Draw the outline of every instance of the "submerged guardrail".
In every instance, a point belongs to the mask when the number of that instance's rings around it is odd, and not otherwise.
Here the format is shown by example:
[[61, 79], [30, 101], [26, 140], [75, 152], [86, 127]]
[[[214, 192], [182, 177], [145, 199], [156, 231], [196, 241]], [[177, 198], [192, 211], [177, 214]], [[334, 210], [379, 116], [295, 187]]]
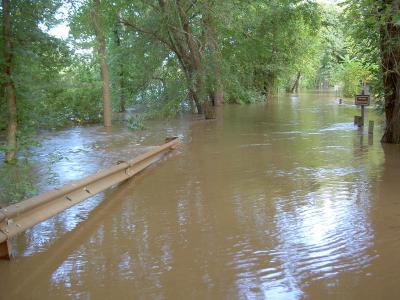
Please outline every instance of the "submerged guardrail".
[[132, 160], [120, 163], [108, 169], [89, 176], [80, 180], [66, 185], [62, 187], [42, 194], [4, 208], [0, 209], [0, 258], [10, 259], [12, 256], [12, 248], [10, 239], [39, 223], [46, 220], [71, 207], [107, 189], [132, 177], [163, 157], [164, 155], [177, 147], [179, 143], [179, 139], [175, 137], [166, 139], [166, 143], [149, 152], [139, 156]]

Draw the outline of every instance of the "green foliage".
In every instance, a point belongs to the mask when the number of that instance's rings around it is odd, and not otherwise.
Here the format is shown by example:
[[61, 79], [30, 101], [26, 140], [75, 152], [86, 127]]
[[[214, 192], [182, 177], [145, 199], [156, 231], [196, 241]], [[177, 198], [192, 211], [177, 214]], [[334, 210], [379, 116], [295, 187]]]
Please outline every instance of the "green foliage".
[[178, 80], [172, 78], [161, 83], [157, 81], [150, 85], [148, 89], [136, 97], [136, 103], [141, 103], [145, 108], [147, 118], [167, 118], [175, 116], [181, 112], [189, 111], [189, 105], [187, 101], [185, 101], [187, 96], [187, 91]]
[[0, 170], [0, 200], [6, 204], [16, 203], [26, 198], [33, 196], [36, 192], [35, 185], [33, 181], [33, 174], [32, 167], [27, 160], [22, 160], [14, 164], [7, 164], [1, 165]]
[[380, 35], [380, 31], [381, 21], [377, 13], [379, 9], [380, 2], [369, 0], [361, 0], [359, 1], [349, 0], [342, 2], [344, 23], [345, 23], [346, 45], [347, 53], [353, 60], [362, 62], [362, 69], [367, 70], [369, 73], [368, 78], [371, 90], [378, 102], [382, 101], [383, 94], [381, 62]]
[[128, 128], [132, 130], [143, 130], [145, 129], [144, 122], [144, 117], [141, 115], [135, 114], [137, 115], [134, 115], [130, 116], [127, 123], [128, 123]]
[[262, 102], [266, 100], [265, 96], [259, 91], [248, 83], [247, 87], [244, 87], [244, 80], [240, 81], [238, 76], [232, 76], [229, 79], [225, 80], [225, 93], [226, 91], [225, 100], [227, 103], [244, 104], [250, 104], [258, 102]]
[[47, 120], [44, 124], [56, 126], [63, 126], [69, 123], [79, 123], [77, 124], [99, 122], [102, 117], [101, 87], [101, 83], [97, 69], [97, 64], [93, 60], [76, 57], [70, 66], [63, 71], [61, 78], [64, 86], [54, 95], [53, 100], [47, 109], [50, 113]]
[[[3, 203], [7, 205], [20, 202], [20, 201], [36, 195], [38, 191], [37, 188], [37, 182], [34, 175], [37, 171], [37, 166], [29, 160], [30, 154], [26, 147], [25, 147], [21, 154], [22, 158], [18, 160], [13, 164], [0, 163], [0, 204]], [[57, 152], [50, 153], [39, 163], [46, 168], [47, 185], [55, 185], [59, 184], [59, 176], [54, 170], [54, 165], [62, 160], [68, 160], [68, 158]], [[27, 137], [25, 140], [29, 147], [33, 146], [38, 146], [38, 143], [31, 139], [31, 143]]]
[[[200, 71], [189, 76], [182, 66], [182, 59], [170, 46], [172, 37], [168, 34], [168, 28], [183, 25], [178, 22], [179, 14], [175, 2], [168, 2], [166, 14], [161, 13], [159, 1], [100, 1], [101, 26], [106, 42], [106, 55], [110, 73], [113, 111], [123, 111], [125, 106], [138, 108], [147, 118], [166, 117], [193, 110], [189, 97], [189, 86], [194, 86], [196, 77], [201, 79], [203, 85], [198, 92], [203, 102], [211, 90], [216, 88], [215, 58], [207, 41], [208, 33], [204, 24], [205, 17], [210, 16], [219, 48], [222, 80], [225, 86], [225, 103], [252, 103], [266, 100], [270, 96], [284, 90], [290, 90], [300, 72], [302, 86], [315, 87], [324, 82], [343, 85], [345, 95], [351, 96], [358, 90], [358, 80], [368, 80], [377, 96], [382, 95], [381, 80], [381, 71], [379, 67], [378, 22], [371, 15], [376, 7], [372, 0], [345, 1], [342, 11], [333, 5], [322, 5], [310, 0], [235, 1], [183, 0], [197, 47], [202, 51]], [[56, 128], [73, 124], [99, 122], [102, 117], [102, 87], [95, 43], [92, 16], [93, 0], [73, 1], [65, 6], [70, 11], [66, 20], [72, 32], [68, 42], [51, 36], [42, 28], [50, 28], [60, 22], [56, 17], [57, 9], [66, 2], [59, 0], [17, 1], [13, 2], [13, 37], [15, 41], [14, 68], [14, 78], [17, 90], [18, 119], [20, 131], [19, 140], [20, 147], [28, 147], [33, 144], [32, 136], [37, 128]], [[0, 130], [6, 129], [7, 123], [5, 96], [0, 94]], [[141, 120], [132, 119], [128, 123], [131, 128], [140, 127]]]
[[318, 48], [320, 59], [319, 64], [315, 78], [315, 86], [320, 86], [327, 82], [331, 85], [340, 83], [340, 79], [337, 75], [342, 69], [341, 65], [346, 54], [345, 41], [345, 28], [344, 23], [341, 17], [340, 12], [336, 6], [326, 4], [323, 6], [322, 17], [322, 24], [320, 34], [320, 39]]
[[299, 71], [306, 76], [313, 73], [315, 66], [315, 60], [319, 38], [320, 18], [320, 7], [312, 1], [270, 1], [266, 3], [262, 1], [254, 1], [250, 3], [231, 3], [229, 9], [231, 14], [224, 23], [220, 33], [223, 41], [223, 55], [229, 74], [236, 74], [236, 80], [232, 80], [233, 75], [228, 76], [235, 84], [227, 84], [227, 94], [232, 95], [229, 99], [244, 99], [248, 96], [241, 90], [249, 90], [251, 95], [256, 91], [265, 97], [277, 92], [279, 88], [286, 86]]
[[361, 86], [360, 82], [369, 82], [371, 79], [371, 72], [365, 67], [363, 63], [357, 60], [352, 60], [347, 56], [346, 56], [343, 64], [342, 69], [338, 76], [343, 83], [343, 95], [346, 97], [352, 97], [360, 93]]

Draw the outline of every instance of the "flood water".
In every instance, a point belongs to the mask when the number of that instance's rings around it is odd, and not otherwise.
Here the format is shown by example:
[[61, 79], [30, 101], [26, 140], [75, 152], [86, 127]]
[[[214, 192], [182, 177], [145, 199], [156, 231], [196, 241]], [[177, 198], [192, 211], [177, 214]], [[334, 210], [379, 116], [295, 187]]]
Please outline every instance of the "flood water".
[[[265, 104], [246, 106], [225, 106], [223, 121], [195, 121], [179, 120], [155, 123], [145, 132], [131, 132], [121, 129], [106, 133], [101, 127], [75, 128], [53, 133], [42, 138], [42, 147], [36, 150], [35, 158], [38, 162], [50, 153], [56, 153], [69, 158], [57, 161], [51, 170], [59, 175], [60, 183], [75, 179], [147, 150], [162, 142], [165, 135], [179, 135], [184, 143], [176, 152], [138, 177], [40, 224], [14, 240], [17, 257], [13, 262], [0, 261], [0, 299], [399, 299], [400, 290], [400, 147], [380, 145], [381, 128], [376, 128], [373, 141], [366, 132], [353, 127], [353, 116], [358, 112], [351, 102], [339, 106], [332, 95], [315, 92], [296, 96], [281, 96]], [[38, 185], [44, 190], [50, 188], [45, 183], [46, 167], [38, 167]], [[368, 117], [379, 123], [372, 111], [368, 111]]]

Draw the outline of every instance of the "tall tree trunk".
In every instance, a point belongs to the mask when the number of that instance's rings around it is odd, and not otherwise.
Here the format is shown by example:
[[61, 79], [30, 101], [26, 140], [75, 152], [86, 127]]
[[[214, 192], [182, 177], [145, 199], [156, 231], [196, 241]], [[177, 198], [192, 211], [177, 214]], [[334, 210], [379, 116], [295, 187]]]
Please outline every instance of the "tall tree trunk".
[[[119, 92], [119, 112], [124, 112], [126, 111], [125, 102], [125, 95], [124, 90], [125, 86], [124, 81], [124, 71], [123, 64], [121, 60], [119, 60], [118, 64], [119, 70], [118, 74]], [[115, 40], [117, 48], [120, 49], [121, 47], [121, 41], [120, 39], [118, 27], [114, 30], [115, 38]]]
[[[381, 142], [386, 143], [400, 143], [400, 68], [399, 64], [400, 60], [400, 27], [394, 24], [393, 16], [398, 15], [400, 11], [398, 0], [385, 0], [384, 3], [386, 7], [392, 7], [391, 15], [384, 16], [384, 25], [382, 25], [380, 34], [383, 75], [385, 96], [385, 104], [386, 128], [383, 136]], [[384, 8], [381, 12], [385, 13]]]
[[182, 0], [176, 0], [179, 16], [182, 24], [182, 28], [184, 32], [185, 38], [187, 45], [190, 62], [191, 67], [189, 72], [191, 72], [191, 77], [195, 78], [194, 85], [191, 89], [191, 93], [196, 104], [197, 110], [199, 114], [206, 112], [205, 119], [212, 118], [202, 106], [202, 103], [205, 107], [207, 99], [201, 100], [202, 89], [204, 88], [204, 83], [202, 79], [202, 56], [198, 46], [196, 42], [190, 27], [189, 19], [185, 11], [184, 5]]
[[208, 35], [208, 39], [215, 71], [216, 86], [213, 97], [214, 99], [213, 104], [218, 107], [224, 103], [224, 87], [222, 79], [221, 57], [215, 32], [212, 20], [211, 9], [207, 3], [207, 8], [206, 6], [207, 11], [206, 16], [204, 20]]
[[196, 108], [198, 114], [203, 114], [203, 109], [201, 103], [200, 98], [197, 91], [193, 88], [191, 88], [189, 93], [191, 98], [195, 104]]
[[[188, 91], [188, 95], [194, 103], [199, 114], [204, 113], [203, 105], [206, 101], [203, 96], [204, 92], [203, 71], [202, 64], [203, 62], [202, 57], [204, 49], [204, 41], [198, 42], [191, 29], [190, 20], [189, 16], [187, 15], [194, 3], [191, 4], [189, 8], [185, 7], [186, 1], [178, 0], [170, 1], [162, 0], [158, 0], [159, 7], [166, 24], [167, 37], [161, 36], [158, 31], [140, 27], [135, 24], [125, 20], [123, 21], [125, 25], [133, 27], [138, 31], [149, 35], [166, 45], [169, 49], [175, 53], [185, 75]], [[178, 14], [178, 18], [176, 18], [176, 11]]]
[[295, 93], [295, 92], [297, 93], [298, 92], [300, 77], [301, 77], [301, 73], [299, 72], [298, 71], [297, 75], [294, 85], [292, 86], [291, 93]]
[[192, 67], [187, 64], [181, 59], [180, 58], [180, 63], [182, 68], [184, 71], [189, 91], [188, 96], [189, 96], [189, 100], [191, 103], [192, 112], [195, 113], [194, 107], [196, 107], [197, 114], [203, 114], [203, 109], [202, 109], [200, 96], [199, 96], [197, 91], [196, 86], [193, 85], [193, 77], [195, 76], [193, 73]]
[[277, 91], [277, 79], [275, 74], [273, 73], [267, 75], [267, 93], [266, 98], [267, 100], [271, 100], [276, 93]]
[[4, 71], [5, 81], [4, 86], [5, 92], [5, 96], [7, 100], [8, 114], [7, 143], [7, 148], [6, 152], [5, 161], [9, 163], [15, 160], [16, 156], [16, 151], [17, 143], [16, 139], [17, 127], [17, 119], [16, 96], [16, 92], [14, 82], [12, 78], [12, 71], [13, 51], [12, 38], [10, 16], [10, 0], [2, 0], [3, 16], [3, 40], [4, 62]]
[[[2, 109], [3, 105], [6, 109], [6, 105], [5, 93], [5, 89], [4, 91], [5, 87], [3, 86], [1, 86], [0, 91], [0, 109]], [[0, 124], [2, 124], [6, 121], [2, 119], [4, 118], [3, 117], [0, 113]]]
[[111, 105], [110, 94], [109, 73], [108, 66], [106, 62], [106, 53], [105, 38], [102, 30], [100, 24], [100, 0], [93, 0], [92, 18], [95, 32], [96, 36], [98, 52], [101, 70], [101, 74], [103, 89], [103, 121], [105, 127], [111, 127]]

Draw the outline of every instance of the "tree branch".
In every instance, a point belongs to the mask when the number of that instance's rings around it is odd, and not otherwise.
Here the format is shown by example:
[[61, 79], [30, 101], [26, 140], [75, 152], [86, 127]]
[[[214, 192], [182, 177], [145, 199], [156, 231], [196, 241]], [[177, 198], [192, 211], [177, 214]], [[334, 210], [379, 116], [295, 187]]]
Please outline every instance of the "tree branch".
[[168, 41], [158, 34], [158, 32], [143, 28], [133, 23], [132, 23], [125, 19], [121, 19], [120, 22], [121, 23], [126, 26], [129, 27], [133, 28], [135, 31], [146, 34], [151, 36], [157, 40], [165, 44], [168, 48], [172, 49], [173, 46]]

